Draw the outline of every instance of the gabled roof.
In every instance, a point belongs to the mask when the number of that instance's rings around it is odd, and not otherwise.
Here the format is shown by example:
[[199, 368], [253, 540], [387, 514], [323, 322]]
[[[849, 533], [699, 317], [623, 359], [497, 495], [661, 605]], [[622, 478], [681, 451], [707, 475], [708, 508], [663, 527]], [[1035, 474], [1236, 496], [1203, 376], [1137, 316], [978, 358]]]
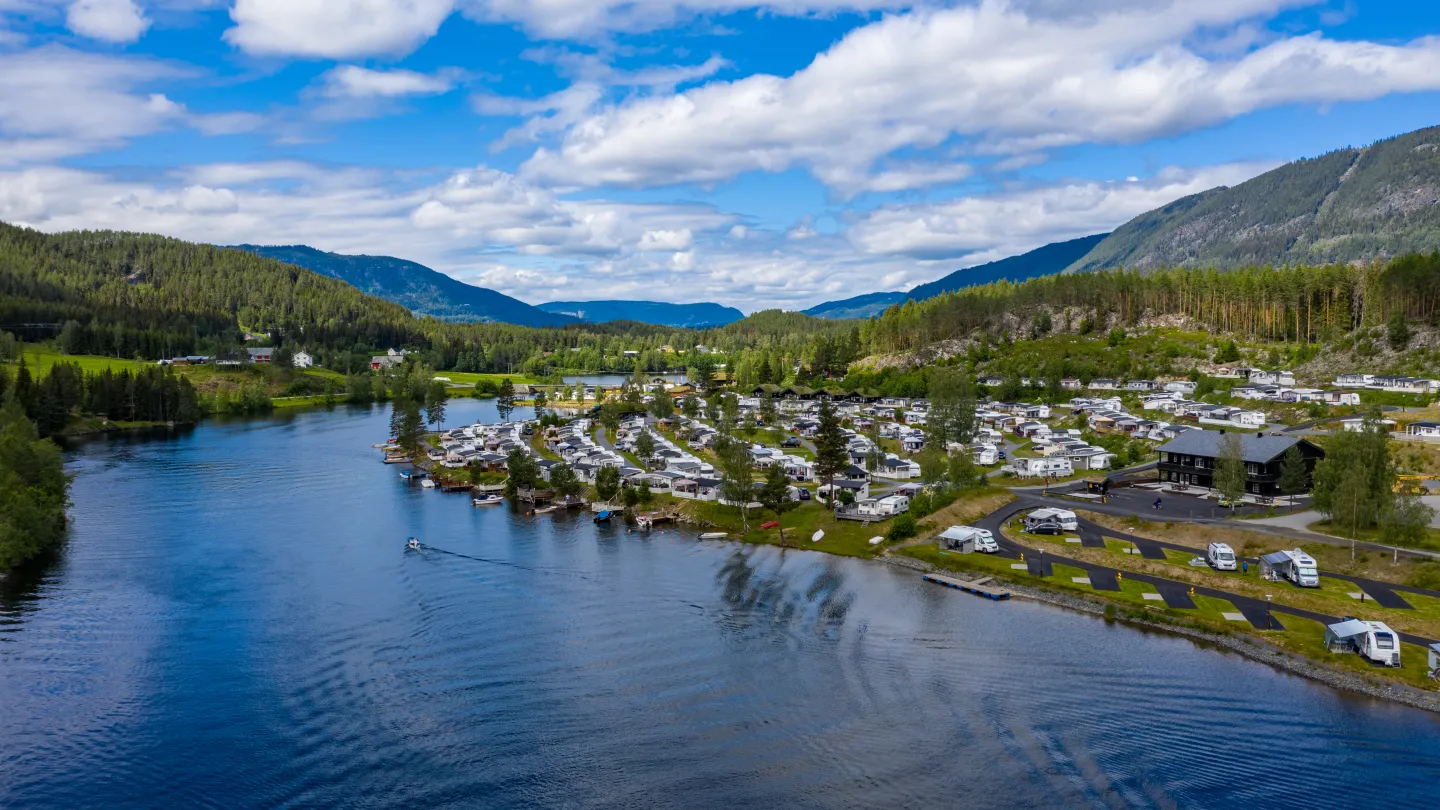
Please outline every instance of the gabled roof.
[[[1293, 446], [1303, 443], [1314, 449], [1316, 453], [1324, 454], [1319, 448], [1300, 438], [1270, 434], [1260, 435], [1237, 433], [1240, 438], [1243, 461], [1251, 463], [1267, 463], [1279, 457]], [[1226, 435], [1218, 431], [1202, 430], [1190, 430], [1185, 432], [1158, 448], [1158, 452], [1192, 455], [1215, 458], [1220, 455], [1220, 446]]]

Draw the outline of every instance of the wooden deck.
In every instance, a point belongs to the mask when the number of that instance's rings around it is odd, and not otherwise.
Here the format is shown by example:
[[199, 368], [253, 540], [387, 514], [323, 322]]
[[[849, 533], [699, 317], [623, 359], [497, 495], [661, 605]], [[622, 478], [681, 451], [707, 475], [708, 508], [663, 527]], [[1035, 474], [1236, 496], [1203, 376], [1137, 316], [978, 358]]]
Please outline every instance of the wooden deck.
[[1011, 592], [1002, 588], [998, 588], [987, 584], [988, 578], [977, 581], [968, 581], [937, 574], [923, 574], [924, 580], [949, 587], [954, 588], [995, 600], [1001, 600], [1010, 598]]

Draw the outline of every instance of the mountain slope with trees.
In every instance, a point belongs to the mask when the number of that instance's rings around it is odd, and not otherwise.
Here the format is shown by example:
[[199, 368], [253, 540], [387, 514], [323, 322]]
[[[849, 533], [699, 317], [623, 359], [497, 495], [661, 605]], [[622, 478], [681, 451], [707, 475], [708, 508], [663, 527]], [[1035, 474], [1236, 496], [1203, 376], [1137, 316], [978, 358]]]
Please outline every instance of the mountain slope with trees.
[[809, 315], [831, 319], [870, 318], [883, 312], [891, 305], [909, 300], [925, 300], [944, 293], [1003, 280], [1018, 282], [1041, 276], [1060, 273], [1106, 238], [1107, 234], [1099, 234], [1048, 244], [1023, 254], [956, 271], [935, 281], [917, 286], [908, 292], [877, 292], [838, 301], [826, 302], [803, 311]]
[[1115, 231], [1067, 268], [1068, 273], [1123, 267], [1144, 270], [1183, 266], [1226, 269], [1267, 265], [1313, 265], [1382, 259], [1409, 253], [1426, 253], [1440, 249], [1440, 127], [1432, 127], [1381, 141], [1364, 148], [1343, 149], [1311, 159], [1295, 161], [1233, 187], [1212, 189], [1138, 216]]
[[735, 308], [711, 302], [680, 304], [662, 302], [623, 300], [598, 300], [581, 302], [552, 302], [539, 304], [536, 308], [550, 313], [569, 316], [587, 323], [601, 323], [617, 321], [632, 321], [655, 325], [686, 328], [701, 328], [727, 325], [744, 318], [744, 313]]
[[427, 315], [446, 321], [496, 322], [532, 326], [558, 326], [576, 322], [576, 318], [543, 310], [493, 290], [464, 283], [418, 263], [387, 256], [349, 255], [326, 252], [302, 245], [288, 246], [239, 245], [239, 249], [302, 267], [320, 274], [341, 280], [368, 294], [400, 304], [418, 315]]

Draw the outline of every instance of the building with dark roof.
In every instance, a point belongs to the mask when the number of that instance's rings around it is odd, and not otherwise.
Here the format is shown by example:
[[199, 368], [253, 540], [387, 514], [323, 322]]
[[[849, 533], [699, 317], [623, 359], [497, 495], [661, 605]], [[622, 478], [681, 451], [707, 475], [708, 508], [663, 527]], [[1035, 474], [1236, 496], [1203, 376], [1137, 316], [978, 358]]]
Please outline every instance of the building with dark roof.
[[[1298, 446], [1307, 467], [1307, 472], [1312, 474], [1316, 463], [1324, 457], [1324, 450], [1302, 438], [1277, 435], [1237, 433], [1241, 441], [1241, 456], [1246, 468], [1246, 493], [1271, 497], [1281, 494], [1278, 484], [1283, 456], [1293, 447]], [[1188, 430], [1158, 448], [1161, 480], [1213, 489], [1214, 472], [1221, 453], [1221, 445], [1226, 435], [1225, 431]]]

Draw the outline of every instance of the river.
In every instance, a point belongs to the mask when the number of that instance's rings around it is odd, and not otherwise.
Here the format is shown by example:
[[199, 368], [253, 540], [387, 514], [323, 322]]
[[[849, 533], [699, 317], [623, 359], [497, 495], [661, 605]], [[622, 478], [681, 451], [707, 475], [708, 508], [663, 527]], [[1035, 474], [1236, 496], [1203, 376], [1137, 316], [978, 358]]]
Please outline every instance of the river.
[[[95, 439], [68, 452], [75, 479], [72, 537], [55, 559], [0, 582], [0, 806], [34, 808], [198, 806], [834, 808], [891, 807], [1432, 807], [1440, 773], [1440, 717], [1342, 693], [1197, 644], [1026, 601], [994, 603], [923, 583], [912, 571], [821, 554], [697, 541], [690, 532], [629, 533], [623, 524], [598, 527], [578, 515], [530, 517], [404, 484], [371, 447], [387, 430], [381, 408], [299, 412], [262, 420], [210, 423], [170, 438]], [[459, 400], [450, 406], [450, 423], [494, 418], [494, 402]], [[408, 534], [442, 550], [403, 552]]]

